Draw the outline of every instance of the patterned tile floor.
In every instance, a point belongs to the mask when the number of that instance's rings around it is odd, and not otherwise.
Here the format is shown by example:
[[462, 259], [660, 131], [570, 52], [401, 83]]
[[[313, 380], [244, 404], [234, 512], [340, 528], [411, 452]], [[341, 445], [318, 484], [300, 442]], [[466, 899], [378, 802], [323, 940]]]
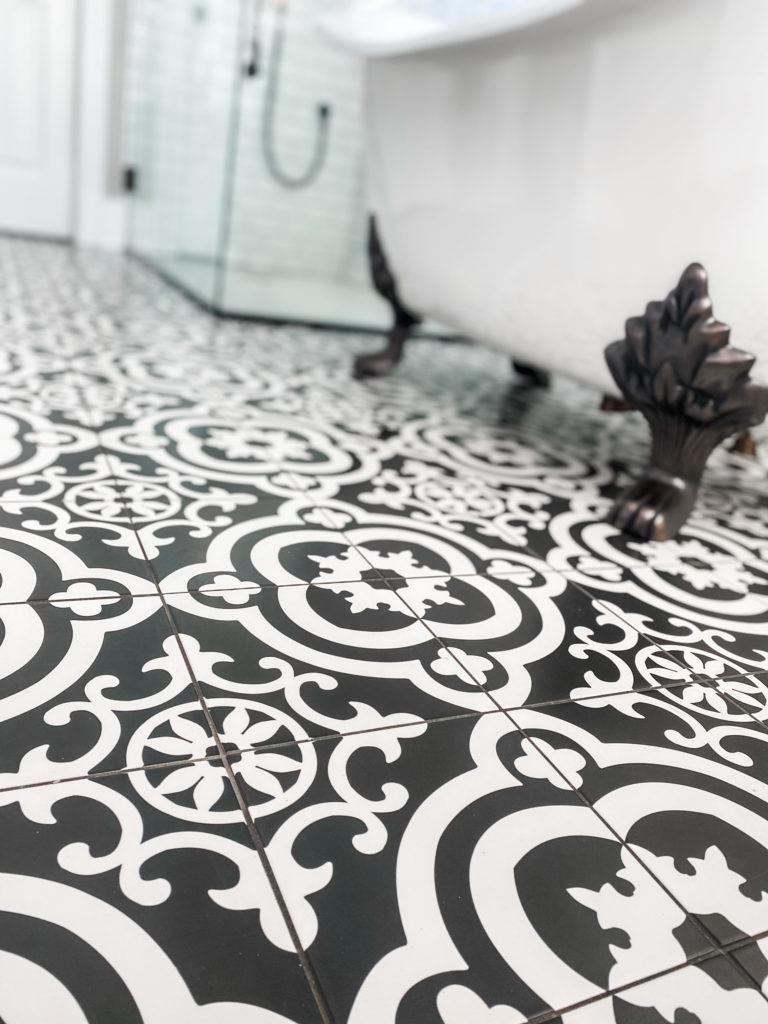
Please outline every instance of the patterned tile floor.
[[604, 512], [644, 458], [647, 436], [637, 416], [600, 414], [596, 395], [563, 380], [544, 392], [515, 384], [503, 358], [479, 347], [417, 340], [392, 379], [364, 384], [350, 380], [350, 359], [373, 344], [364, 336], [213, 321], [135, 263], [8, 239], [0, 243], [0, 1016], [8, 1024], [329, 1024], [662, 1024], [766, 1024], [768, 1017], [768, 491], [765, 463], [717, 453], [696, 512], [677, 542], [639, 546], [603, 523]]

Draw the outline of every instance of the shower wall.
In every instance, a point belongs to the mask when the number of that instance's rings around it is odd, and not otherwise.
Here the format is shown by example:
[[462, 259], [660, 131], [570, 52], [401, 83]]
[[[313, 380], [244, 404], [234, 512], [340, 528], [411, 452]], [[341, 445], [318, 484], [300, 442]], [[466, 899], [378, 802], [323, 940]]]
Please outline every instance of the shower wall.
[[207, 303], [215, 303], [217, 291], [217, 268], [224, 238], [224, 207], [230, 176], [232, 110], [238, 86], [237, 63], [240, 41], [240, 0], [216, 0], [207, 4], [196, 0], [133, 0], [128, 79], [128, 150], [136, 175], [136, 189], [131, 211], [130, 243], [133, 250], [148, 258]]
[[[134, 0], [130, 74], [129, 150], [138, 175], [131, 222], [131, 248], [219, 312], [273, 319], [377, 328], [388, 325], [389, 311], [369, 285], [365, 252], [367, 217], [363, 166], [362, 63], [326, 42], [315, 26], [323, 13], [345, 6], [347, 0]], [[301, 174], [311, 161], [316, 142], [318, 104], [330, 108], [327, 152], [317, 175], [303, 188], [288, 188], [272, 174], [263, 143], [271, 79], [281, 25], [283, 46], [273, 105], [272, 149], [279, 166], [289, 175]]]
[[277, 28], [276, 7], [266, 2], [257, 32], [262, 44], [262, 68], [259, 77], [245, 78], [242, 85], [235, 178], [228, 256], [231, 265], [268, 274], [299, 274], [355, 282], [368, 281], [363, 259], [366, 225], [365, 187], [363, 177], [362, 62], [325, 43], [315, 30], [315, 19], [324, 12], [344, 5], [336, 0], [292, 0], [287, 8], [285, 40], [274, 121], [274, 141], [277, 158], [288, 173], [302, 173], [312, 157], [317, 131], [316, 104], [327, 103], [331, 109], [327, 157], [317, 179], [305, 189], [287, 189], [270, 176], [262, 149], [262, 125], [267, 67], [271, 58], [271, 41]]

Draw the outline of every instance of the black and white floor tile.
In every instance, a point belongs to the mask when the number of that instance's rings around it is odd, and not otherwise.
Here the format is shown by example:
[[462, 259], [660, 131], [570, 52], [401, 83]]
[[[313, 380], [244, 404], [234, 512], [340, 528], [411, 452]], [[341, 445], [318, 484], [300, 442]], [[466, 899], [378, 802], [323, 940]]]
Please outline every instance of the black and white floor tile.
[[720, 450], [707, 472], [696, 513], [674, 543], [639, 545], [604, 524], [609, 504], [643, 464], [648, 442], [639, 416], [599, 412], [599, 395], [557, 378], [547, 391], [515, 379], [504, 358], [479, 346], [421, 339], [411, 342], [403, 369], [385, 381], [353, 382], [350, 360], [377, 340], [351, 334], [213, 320], [135, 262], [73, 252], [64, 246], [2, 239], [0, 257], [0, 1021], [13, 1024], [501, 1024], [768, 1024], [768, 466]]

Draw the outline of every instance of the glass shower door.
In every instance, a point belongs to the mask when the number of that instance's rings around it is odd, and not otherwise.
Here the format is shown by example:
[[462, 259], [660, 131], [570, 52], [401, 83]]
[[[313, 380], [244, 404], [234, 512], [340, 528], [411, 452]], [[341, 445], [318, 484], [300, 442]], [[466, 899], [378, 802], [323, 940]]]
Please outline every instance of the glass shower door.
[[364, 183], [363, 62], [328, 43], [315, 25], [322, 15], [345, 6], [347, 0], [134, 0], [130, 70], [130, 150], [136, 174], [131, 231], [131, 249], [216, 312], [243, 317], [379, 330], [390, 326], [391, 311], [370, 286], [366, 257], [367, 207]]
[[226, 222], [232, 179], [233, 120], [239, 85], [242, 5], [240, 0], [134, 0], [130, 60], [130, 149], [135, 181], [131, 218], [131, 249], [206, 304], [217, 308], [223, 285]]
[[250, 6], [249, 38], [256, 65], [241, 80], [231, 214], [229, 224], [222, 306], [229, 313], [305, 322], [381, 328], [389, 325], [390, 311], [370, 286], [366, 257], [367, 211], [364, 171], [363, 62], [328, 43], [315, 25], [322, 15], [346, 5], [338, 0], [263, 0]]

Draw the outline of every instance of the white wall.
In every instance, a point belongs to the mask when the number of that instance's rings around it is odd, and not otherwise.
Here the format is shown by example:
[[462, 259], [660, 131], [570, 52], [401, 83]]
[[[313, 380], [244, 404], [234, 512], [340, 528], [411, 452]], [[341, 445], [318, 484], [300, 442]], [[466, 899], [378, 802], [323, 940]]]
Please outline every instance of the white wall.
[[127, 200], [121, 188], [123, 79], [127, 16], [127, 0], [79, 0], [77, 35], [78, 39], [76, 81], [75, 152], [73, 208], [73, 239], [78, 245], [115, 250], [122, 249], [126, 242]]
[[73, 141], [73, 69], [75, 65], [75, 0], [0, 0], [0, 229], [56, 237], [69, 237], [71, 233], [71, 213]]

